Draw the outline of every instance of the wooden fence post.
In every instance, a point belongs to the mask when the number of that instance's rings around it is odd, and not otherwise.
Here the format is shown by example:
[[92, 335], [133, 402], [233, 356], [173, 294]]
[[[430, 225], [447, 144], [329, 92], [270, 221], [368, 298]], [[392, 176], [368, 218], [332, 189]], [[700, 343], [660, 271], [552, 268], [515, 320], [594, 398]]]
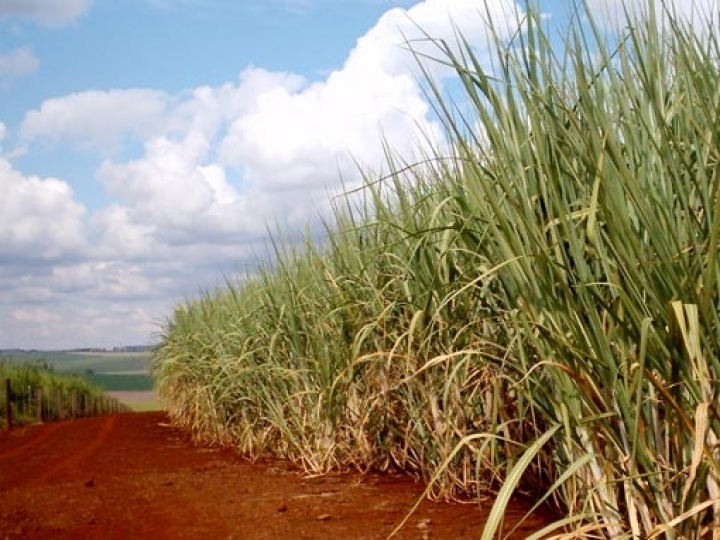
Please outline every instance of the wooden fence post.
[[9, 377], [5, 382], [6, 397], [5, 401], [6, 407], [6, 412], [7, 428], [9, 431], [12, 427], [12, 421], [11, 398], [11, 383]]
[[35, 391], [36, 411], [36, 416], [38, 423], [42, 423], [43, 419], [43, 415], [42, 406], [43, 408], [42, 388], [38, 387]]
[[62, 407], [63, 406], [62, 399], [62, 390], [58, 388], [56, 395], [56, 407], [57, 415], [56, 420], [62, 420], [63, 416]]

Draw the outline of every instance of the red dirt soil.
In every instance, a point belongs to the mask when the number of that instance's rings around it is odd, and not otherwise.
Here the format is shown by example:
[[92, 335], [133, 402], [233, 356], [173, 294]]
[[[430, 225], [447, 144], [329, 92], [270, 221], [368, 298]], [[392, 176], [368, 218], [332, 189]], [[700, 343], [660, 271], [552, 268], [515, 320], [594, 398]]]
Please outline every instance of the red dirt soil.
[[[273, 539], [386, 539], [422, 494], [422, 486], [408, 478], [395, 475], [330, 475], [309, 479], [291, 470], [284, 462], [250, 463], [229, 450], [198, 447], [183, 432], [170, 426], [164, 412], [125, 414], [26, 427], [0, 433], [0, 539], [245, 539], [250, 540]], [[394, 539], [478, 539], [486, 516], [476, 504], [423, 502]], [[526, 521], [509, 538], [524, 538], [550, 521], [551, 516], [537, 515]], [[506, 521], [507, 529], [525, 515], [529, 504], [513, 500]]]

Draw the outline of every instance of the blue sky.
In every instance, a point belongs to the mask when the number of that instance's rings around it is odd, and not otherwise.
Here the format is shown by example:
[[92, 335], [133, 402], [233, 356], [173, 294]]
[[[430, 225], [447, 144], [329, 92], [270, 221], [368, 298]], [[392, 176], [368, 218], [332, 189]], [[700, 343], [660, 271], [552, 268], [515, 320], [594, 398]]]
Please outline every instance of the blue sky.
[[[398, 153], [411, 159], [418, 147], [420, 130], [442, 144], [442, 134], [418, 85], [416, 61], [401, 47], [404, 37], [420, 36], [412, 20], [434, 37], [453, 37], [452, 20], [473, 42], [480, 56], [487, 55], [483, 0], [0, 0], [0, 348], [41, 348], [104, 347], [149, 343], [176, 303], [223, 283], [224, 277], [251, 271], [258, 254], [266, 253], [268, 224], [300, 231], [328, 209], [330, 198], [360, 182], [356, 161], [368, 172], [384, 170], [381, 133]], [[487, 6], [499, 31], [513, 32], [523, 5], [509, 0], [488, 0]], [[539, 5], [555, 25], [564, 18], [569, 2], [546, 0]], [[619, 0], [590, 0], [591, 9], [617, 8]], [[434, 75], [449, 85], [448, 74], [435, 65]], [[691, 0], [675, 0], [685, 10]]]

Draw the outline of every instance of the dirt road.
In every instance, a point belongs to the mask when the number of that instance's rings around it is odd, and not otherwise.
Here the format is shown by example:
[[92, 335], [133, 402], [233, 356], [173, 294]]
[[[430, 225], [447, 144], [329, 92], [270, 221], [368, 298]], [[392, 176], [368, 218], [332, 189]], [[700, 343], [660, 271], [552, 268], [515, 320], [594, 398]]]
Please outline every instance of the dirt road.
[[[333, 475], [312, 479], [303, 478], [280, 462], [253, 464], [226, 450], [195, 447], [181, 431], [169, 426], [163, 412], [126, 414], [36, 426], [0, 433], [0, 539], [248, 539], [284, 539], [345, 540], [386, 538], [422, 493], [422, 487], [407, 478], [396, 476]], [[451, 539], [478, 538], [484, 519], [477, 505], [425, 502], [396, 537], [402, 539]], [[514, 533], [513, 538], [524, 538], [549, 518], [538, 516]], [[513, 503], [511, 518], [516, 520], [527, 510], [523, 503]]]

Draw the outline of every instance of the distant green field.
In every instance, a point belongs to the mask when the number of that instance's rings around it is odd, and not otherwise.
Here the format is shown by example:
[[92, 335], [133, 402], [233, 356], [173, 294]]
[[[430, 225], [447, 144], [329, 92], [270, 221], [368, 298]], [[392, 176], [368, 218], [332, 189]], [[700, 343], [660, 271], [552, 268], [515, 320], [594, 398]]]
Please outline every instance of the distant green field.
[[107, 391], [148, 391], [153, 389], [153, 378], [148, 374], [118, 374], [95, 373], [91, 374], [82, 374], [89, 382]]
[[82, 372], [88, 370], [96, 372], [123, 372], [148, 373], [151, 365], [151, 355], [145, 352], [141, 353], [117, 352], [94, 352], [90, 353], [80, 352], [42, 351], [24, 351], [18, 352], [14, 351], [10, 353], [0, 353], [0, 361], [6, 360], [14, 363], [35, 362], [39, 361], [48, 363], [56, 371]]
[[76, 373], [83, 376], [90, 382], [108, 391], [140, 391], [151, 390], [153, 386], [153, 381], [150, 375], [151, 355], [146, 352], [139, 353], [131, 352], [78, 352], [56, 351], [14, 351], [0, 353], [0, 362], [5, 362], [18, 364], [40, 362], [49, 366], [53, 371], [65, 373]]

